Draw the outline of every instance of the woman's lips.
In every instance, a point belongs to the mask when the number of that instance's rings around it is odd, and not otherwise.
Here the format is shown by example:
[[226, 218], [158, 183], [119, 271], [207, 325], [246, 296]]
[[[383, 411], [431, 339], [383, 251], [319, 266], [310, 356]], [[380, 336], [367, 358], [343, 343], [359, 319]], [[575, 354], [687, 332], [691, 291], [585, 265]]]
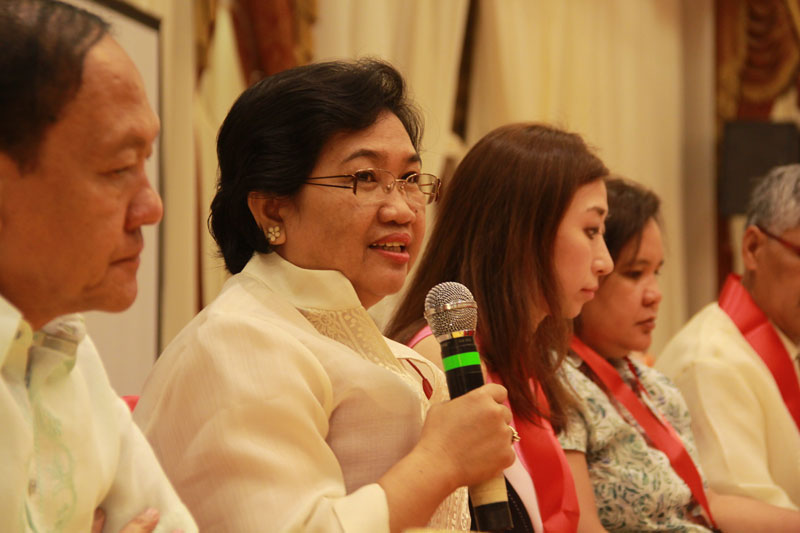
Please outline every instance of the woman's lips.
[[652, 331], [655, 327], [655, 318], [653, 317], [654, 318], [650, 318], [637, 322], [637, 325], [641, 327], [647, 332], [648, 332]]
[[410, 261], [410, 255], [408, 251], [408, 247], [411, 241], [410, 235], [403, 233], [394, 233], [396, 234], [387, 235], [369, 245], [369, 249], [375, 251], [394, 262], [404, 264]]
[[401, 251], [393, 251], [385, 249], [378, 247], [369, 248], [375, 251], [394, 262], [402, 264], [406, 263], [410, 261], [410, 254], [404, 249]]
[[597, 288], [584, 288], [586, 289], [581, 289], [581, 293], [589, 299], [593, 299], [597, 291]]

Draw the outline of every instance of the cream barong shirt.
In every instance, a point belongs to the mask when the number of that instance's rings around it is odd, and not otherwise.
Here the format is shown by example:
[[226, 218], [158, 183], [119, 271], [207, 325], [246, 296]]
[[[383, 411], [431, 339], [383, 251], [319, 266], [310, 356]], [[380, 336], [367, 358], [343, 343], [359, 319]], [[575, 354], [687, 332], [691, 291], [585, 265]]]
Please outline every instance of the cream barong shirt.
[[186, 533], [197, 533], [197, 527], [170, 484], [138, 427], [133, 423], [129, 409], [112, 389], [96, 349], [86, 333], [82, 317], [78, 314], [59, 317], [35, 333], [17, 310], [0, 296], [0, 483], [0, 532], [5, 533], [90, 533], [96, 507], [102, 507], [106, 515], [104, 531], [117, 533], [129, 521], [150, 506], [160, 510], [161, 519], [155, 531], [161, 533], [181, 529]]
[[[243, 271], [227, 281], [219, 296], [190, 323], [163, 352], [144, 388], [135, 415], [168, 474], [204, 533], [285, 531], [382, 533], [390, 530], [386, 495], [376, 481], [416, 445], [429, 404], [422, 388], [422, 377], [407, 364], [410, 359], [434, 387], [433, 402], [446, 399], [446, 383], [442, 372], [412, 350], [383, 337], [359, 301], [351, 284], [339, 271], [314, 271], [298, 268], [275, 253], [254, 255]], [[437, 527], [469, 529], [465, 490], [460, 489], [440, 506], [431, 523]]]
[[[740, 332], [728, 315], [714, 302], [701, 310], [668, 344], [657, 360], [656, 367], [670, 377], [682, 392], [691, 413], [692, 427], [703, 468], [712, 489], [722, 493], [747, 496], [788, 509], [800, 509], [800, 433], [768, 368]], [[797, 348], [776, 329], [789, 354], [797, 354]], [[794, 370], [800, 375], [795, 355]]]

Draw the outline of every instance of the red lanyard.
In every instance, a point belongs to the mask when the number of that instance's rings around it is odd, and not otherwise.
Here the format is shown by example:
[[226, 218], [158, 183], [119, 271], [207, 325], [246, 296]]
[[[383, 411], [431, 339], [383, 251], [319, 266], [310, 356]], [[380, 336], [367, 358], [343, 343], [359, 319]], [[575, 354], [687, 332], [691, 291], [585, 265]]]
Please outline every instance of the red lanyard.
[[[520, 459], [533, 481], [545, 533], [574, 533], [577, 529], [580, 515], [579, 504], [572, 475], [564, 453], [548, 420], [543, 418], [537, 424], [513, 414], [514, 425], [521, 438], [518, 444]], [[536, 393], [537, 401], [546, 413], [548, 407], [547, 400], [542, 390], [531, 381], [532, 390]], [[492, 382], [502, 384], [499, 376], [489, 372], [489, 378]]]
[[740, 276], [730, 274], [726, 281], [719, 298], [719, 306], [731, 319], [744, 337], [768, 368], [799, 431], [800, 429], [800, 384], [791, 358], [774, 328], [762, 310], [758, 307], [740, 281]]
[[569, 347], [584, 361], [600, 380], [617, 402], [625, 407], [638, 423], [654, 448], [658, 449], [666, 455], [673, 469], [689, 487], [696, 502], [700, 504], [705, 512], [712, 527], [716, 528], [703, 487], [702, 479], [692, 459], [686, 450], [679, 436], [669, 423], [646, 406], [610, 363], [576, 337], [573, 336]]

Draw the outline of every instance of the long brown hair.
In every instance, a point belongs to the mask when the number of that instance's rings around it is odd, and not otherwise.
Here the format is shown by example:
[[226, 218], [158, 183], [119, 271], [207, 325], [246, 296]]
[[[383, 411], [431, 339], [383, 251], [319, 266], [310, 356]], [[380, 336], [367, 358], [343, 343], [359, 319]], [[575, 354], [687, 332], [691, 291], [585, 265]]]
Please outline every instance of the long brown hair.
[[[444, 281], [456, 281], [464, 284], [472, 291], [478, 305], [478, 327], [482, 356], [488, 367], [499, 375], [509, 392], [509, 402], [516, 413], [534, 422], [540, 417], [548, 418], [556, 429], [563, 424], [566, 410], [573, 400], [555, 374], [565, 354], [570, 328], [568, 320], [561, 318], [560, 293], [554, 267], [554, 244], [558, 228], [577, 188], [606, 176], [608, 171], [600, 159], [591, 153], [580, 136], [541, 124], [524, 123], [503, 126], [490, 132], [473, 147], [458, 166], [443, 195], [428, 245], [404, 298], [387, 329], [387, 336], [406, 343], [425, 323], [422, 317], [425, 295], [435, 285]], [[541, 386], [549, 402], [549, 412], [538, 403], [529, 385], [530, 377]], [[537, 328], [533, 321], [543, 313], [543, 306], [548, 315]]]

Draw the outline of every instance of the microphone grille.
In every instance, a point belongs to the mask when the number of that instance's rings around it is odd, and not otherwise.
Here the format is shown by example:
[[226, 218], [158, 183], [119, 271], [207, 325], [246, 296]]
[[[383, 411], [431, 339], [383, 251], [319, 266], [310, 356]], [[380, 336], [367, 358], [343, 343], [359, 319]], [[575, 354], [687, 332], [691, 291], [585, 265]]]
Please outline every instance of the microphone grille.
[[477, 323], [477, 305], [472, 294], [466, 286], [457, 282], [442, 282], [430, 289], [425, 300], [425, 317], [435, 337], [459, 331], [470, 331], [475, 330]]

